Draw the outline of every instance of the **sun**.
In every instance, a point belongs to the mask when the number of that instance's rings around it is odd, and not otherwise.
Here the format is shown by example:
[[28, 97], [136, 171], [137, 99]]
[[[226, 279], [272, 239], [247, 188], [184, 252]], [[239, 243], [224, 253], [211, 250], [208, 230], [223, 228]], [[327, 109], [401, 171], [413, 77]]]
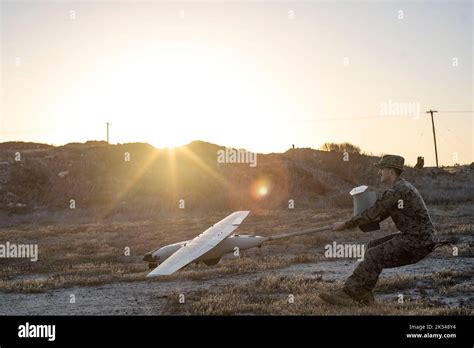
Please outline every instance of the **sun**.
[[129, 53], [115, 58], [104, 67], [102, 71], [97, 71], [84, 81], [75, 89], [64, 91], [55, 110], [55, 123], [59, 129], [68, 129], [60, 133], [63, 142], [105, 138], [105, 122], [111, 122], [110, 135], [110, 143], [147, 142], [156, 147], [171, 147], [183, 145], [197, 139], [220, 141], [225, 140], [240, 142], [239, 134], [249, 134], [258, 118], [268, 115], [275, 115], [277, 111], [272, 103], [268, 104], [267, 100], [261, 91], [265, 89], [258, 74], [248, 74], [249, 68], [236, 60], [222, 55], [210, 49], [191, 44], [174, 45], [165, 46], [158, 52], [151, 51], [143, 54]]

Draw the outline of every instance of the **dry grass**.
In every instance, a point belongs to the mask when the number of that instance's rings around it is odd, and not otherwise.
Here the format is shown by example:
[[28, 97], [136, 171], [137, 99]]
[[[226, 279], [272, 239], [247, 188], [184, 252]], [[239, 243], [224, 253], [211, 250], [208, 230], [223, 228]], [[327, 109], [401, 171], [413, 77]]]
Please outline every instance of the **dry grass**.
[[[370, 306], [361, 306], [357, 305], [346, 307], [328, 305], [319, 298], [319, 293], [339, 289], [340, 285], [324, 282], [316, 279], [306, 279], [301, 276], [287, 277], [267, 276], [259, 279], [253, 284], [243, 286], [239, 285], [227, 286], [217, 292], [207, 293], [195, 293], [188, 295], [184, 304], [178, 302], [178, 294], [174, 294], [169, 301], [169, 311], [173, 313], [192, 315], [239, 315], [244, 314], [267, 315], [466, 315], [471, 314], [471, 310], [467, 308], [450, 308], [432, 303], [428, 299], [407, 301], [401, 304], [397, 302], [396, 298], [392, 301], [380, 301]], [[290, 303], [291, 295], [294, 302]]]
[[[20, 259], [0, 260], [0, 276], [6, 283], [19, 276], [50, 274], [68, 276], [75, 275], [79, 278], [97, 275], [105, 276], [117, 273], [128, 274], [143, 273], [147, 271], [147, 265], [141, 259], [145, 253], [157, 247], [178, 241], [191, 239], [224, 216], [221, 213], [203, 218], [198, 216], [173, 216], [166, 219], [114, 223], [104, 222], [67, 223], [43, 224], [25, 224], [14, 227], [0, 229], [2, 240], [14, 243], [38, 243], [39, 259], [36, 263]], [[333, 239], [329, 236], [315, 236], [296, 239], [292, 245], [289, 241], [279, 241], [260, 250], [250, 250], [239, 262], [223, 261], [213, 268], [200, 268], [198, 273], [193, 266], [177, 274], [176, 278], [193, 276], [200, 277], [212, 276], [215, 272], [222, 274], [234, 272], [251, 272], [258, 269], [267, 269], [283, 267], [293, 263], [308, 262], [316, 258], [312, 249], [316, 245], [321, 245]], [[278, 233], [290, 230], [292, 221], [297, 220], [317, 223], [317, 215], [310, 211], [304, 211], [303, 214], [287, 214], [275, 222], [276, 213], [254, 216], [248, 219], [250, 224], [239, 229], [239, 233], [267, 235], [269, 226], [273, 224], [277, 226], [272, 233]], [[130, 256], [125, 256], [125, 247], [130, 248]], [[285, 252], [289, 244], [292, 246], [292, 253]], [[268, 224], [263, 221], [274, 220]], [[16, 285], [14, 289], [21, 289]], [[89, 282], [85, 278], [84, 283]]]
[[[110, 221], [55, 221], [51, 223], [26, 223], [0, 229], [1, 240], [16, 243], [39, 243], [39, 261], [35, 263], [25, 260], [0, 260], [0, 292], [34, 293], [75, 286], [92, 286], [122, 282], [132, 282], [144, 280], [148, 270], [147, 264], [142, 261], [143, 254], [157, 247], [178, 241], [189, 240], [206, 228], [222, 218], [226, 214], [214, 214], [206, 216], [178, 214], [149, 220]], [[194, 292], [186, 296], [187, 303], [183, 305], [177, 303], [177, 297], [170, 293], [169, 310], [171, 314], [270, 314], [274, 315], [377, 314], [417, 314], [421, 315], [468, 314], [468, 309], [448, 308], [425, 299], [402, 304], [386, 301], [367, 308], [359, 307], [345, 309], [328, 306], [319, 299], [318, 292], [339, 288], [339, 284], [301, 277], [280, 277], [271, 275], [261, 277], [248, 285], [229, 285], [219, 286], [211, 292]], [[263, 271], [281, 269], [294, 264], [324, 260], [322, 250], [325, 244], [333, 242], [363, 242], [396, 231], [391, 222], [383, 222], [381, 231], [364, 234], [356, 230], [339, 233], [323, 233], [276, 241], [258, 249], [244, 251], [241, 260], [223, 260], [213, 267], [191, 265], [162, 281], [196, 280], [210, 280], [233, 274], [256, 274]], [[330, 224], [336, 220], [342, 220], [350, 216], [350, 210], [333, 211], [319, 210], [268, 211], [254, 211], [238, 232], [242, 234], [268, 235]], [[441, 294], [473, 293], [472, 274], [442, 270], [434, 274], [412, 277], [402, 274], [397, 277], [381, 279], [376, 290], [380, 295], [416, 288], [434, 289]], [[472, 216], [458, 216], [434, 213], [433, 218], [441, 237], [470, 236], [474, 230]], [[472, 246], [467, 242], [458, 244], [460, 255], [466, 257], [472, 256]], [[445, 257], [449, 251], [447, 246], [435, 251], [434, 257]], [[294, 294], [295, 303], [288, 303], [288, 294]], [[124, 247], [130, 248], [130, 256], [124, 256]]]

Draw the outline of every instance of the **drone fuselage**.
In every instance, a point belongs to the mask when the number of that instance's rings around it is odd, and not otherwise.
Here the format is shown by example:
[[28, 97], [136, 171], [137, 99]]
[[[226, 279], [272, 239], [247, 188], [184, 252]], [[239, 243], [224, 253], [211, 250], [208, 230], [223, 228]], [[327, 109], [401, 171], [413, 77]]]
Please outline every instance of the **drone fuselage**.
[[[215, 247], [204, 254], [195, 260], [196, 262], [200, 261], [203, 262], [216, 260], [217, 261], [225, 255], [231, 255], [237, 258], [240, 254], [240, 251], [255, 247], [261, 246], [267, 239], [266, 237], [247, 235], [242, 235], [234, 234], [223, 240]], [[186, 247], [186, 244], [192, 240], [180, 242], [167, 245], [149, 252], [144, 256], [143, 260], [148, 262], [157, 264], [161, 263], [181, 248]]]

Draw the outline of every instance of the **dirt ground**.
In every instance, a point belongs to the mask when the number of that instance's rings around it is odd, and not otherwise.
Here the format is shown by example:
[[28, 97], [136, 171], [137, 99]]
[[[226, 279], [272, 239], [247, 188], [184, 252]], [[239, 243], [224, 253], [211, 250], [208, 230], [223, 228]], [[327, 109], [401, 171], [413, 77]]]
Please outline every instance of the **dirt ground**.
[[[324, 246], [332, 243], [366, 243], [370, 240], [397, 231], [390, 219], [384, 222], [380, 231], [365, 233], [354, 230], [336, 233], [328, 232], [269, 242], [261, 248], [243, 251], [239, 260], [223, 260], [213, 267], [193, 264], [171, 276], [157, 279], [145, 279], [149, 266], [142, 260], [143, 254], [160, 246], [192, 238], [214, 223], [225, 217], [221, 212], [204, 216], [183, 214], [142, 221], [127, 221], [126, 217], [99, 221], [68, 216], [32, 223], [27, 218], [23, 223], [5, 224], [0, 229], [0, 243], [38, 243], [39, 259], [36, 263], [25, 259], [0, 259], [0, 315], [7, 315], [212, 315], [413, 315], [472, 315], [474, 302], [474, 220], [472, 205], [459, 207], [441, 206], [429, 207], [440, 239], [456, 238], [456, 243], [439, 248], [417, 264], [383, 271], [375, 291], [377, 304], [369, 306], [337, 307], [325, 304], [318, 297], [318, 292], [340, 288], [345, 278], [349, 276], [358, 263], [357, 259], [339, 258], [327, 258], [324, 254]], [[264, 236], [331, 224], [350, 217], [351, 211], [295, 210], [252, 212], [236, 233]]]

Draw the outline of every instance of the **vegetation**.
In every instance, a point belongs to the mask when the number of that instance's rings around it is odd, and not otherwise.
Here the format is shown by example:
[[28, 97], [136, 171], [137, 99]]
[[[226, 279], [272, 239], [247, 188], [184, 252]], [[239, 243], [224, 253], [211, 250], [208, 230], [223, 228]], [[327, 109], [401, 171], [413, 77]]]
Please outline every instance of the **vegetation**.
[[340, 153], [361, 154], [361, 148], [357, 146], [347, 142], [343, 143], [325, 143], [321, 146], [321, 150], [326, 151], [331, 151]]

